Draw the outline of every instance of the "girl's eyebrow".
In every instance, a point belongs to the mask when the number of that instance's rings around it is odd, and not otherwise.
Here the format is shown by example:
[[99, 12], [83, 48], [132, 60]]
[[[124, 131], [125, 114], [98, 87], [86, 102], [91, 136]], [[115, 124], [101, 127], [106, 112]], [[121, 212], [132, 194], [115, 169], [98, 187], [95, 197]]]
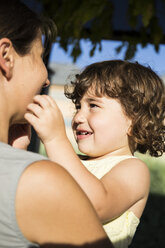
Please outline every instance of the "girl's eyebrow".
[[88, 102], [96, 102], [103, 103], [101, 98], [99, 97], [90, 97], [85, 100]]

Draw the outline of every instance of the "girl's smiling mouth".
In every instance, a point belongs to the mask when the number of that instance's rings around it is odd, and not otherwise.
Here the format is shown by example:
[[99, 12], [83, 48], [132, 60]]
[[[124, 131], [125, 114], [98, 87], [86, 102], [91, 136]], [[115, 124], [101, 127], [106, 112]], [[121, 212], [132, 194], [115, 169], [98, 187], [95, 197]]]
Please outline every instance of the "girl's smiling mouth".
[[88, 137], [92, 135], [94, 133], [89, 131], [83, 130], [76, 130], [76, 134], [77, 140], [83, 139]]

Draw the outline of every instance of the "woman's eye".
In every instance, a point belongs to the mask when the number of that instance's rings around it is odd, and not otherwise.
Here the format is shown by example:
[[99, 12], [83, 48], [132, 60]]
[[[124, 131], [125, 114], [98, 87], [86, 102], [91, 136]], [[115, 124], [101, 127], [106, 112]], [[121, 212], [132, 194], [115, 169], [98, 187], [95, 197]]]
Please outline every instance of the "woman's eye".
[[44, 57], [44, 53], [40, 53], [42, 54], [40, 55], [43, 60]]

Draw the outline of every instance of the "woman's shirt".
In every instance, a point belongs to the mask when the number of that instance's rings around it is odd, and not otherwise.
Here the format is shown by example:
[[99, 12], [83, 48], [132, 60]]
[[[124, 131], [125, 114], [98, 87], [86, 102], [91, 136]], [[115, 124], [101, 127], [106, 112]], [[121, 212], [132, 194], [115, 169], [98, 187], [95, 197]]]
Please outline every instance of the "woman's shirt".
[[15, 202], [17, 187], [21, 176], [25, 169], [32, 163], [39, 160], [46, 160], [47, 158], [35, 153], [24, 151], [25, 150], [16, 149], [4, 143], [0, 142], [0, 248], [27, 248], [32, 246], [35, 247], [39, 247], [38, 245], [30, 242], [24, 237], [17, 223], [15, 207]]

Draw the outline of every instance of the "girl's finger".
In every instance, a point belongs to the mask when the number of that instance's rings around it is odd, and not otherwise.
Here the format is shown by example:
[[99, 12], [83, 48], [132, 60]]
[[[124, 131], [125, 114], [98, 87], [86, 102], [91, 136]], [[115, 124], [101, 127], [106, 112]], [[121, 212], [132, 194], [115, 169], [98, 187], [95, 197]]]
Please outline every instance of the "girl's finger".
[[42, 106], [37, 105], [39, 104], [32, 103], [27, 106], [27, 110], [31, 111], [36, 117], [40, 117], [40, 115], [41, 115], [43, 111], [41, 107]]
[[36, 116], [31, 113], [27, 113], [29, 112], [25, 113], [24, 117], [28, 122], [29, 123], [34, 127], [35, 127], [36, 123], [36, 122], [38, 119]]
[[34, 100], [34, 102], [39, 104], [43, 109], [47, 108], [51, 105], [50, 104], [47, 98], [45, 97], [43, 96], [45, 95], [36, 95], [33, 100]]
[[46, 95], [42, 95], [50, 104], [52, 107], [56, 107], [57, 105], [54, 99], [50, 96]]

